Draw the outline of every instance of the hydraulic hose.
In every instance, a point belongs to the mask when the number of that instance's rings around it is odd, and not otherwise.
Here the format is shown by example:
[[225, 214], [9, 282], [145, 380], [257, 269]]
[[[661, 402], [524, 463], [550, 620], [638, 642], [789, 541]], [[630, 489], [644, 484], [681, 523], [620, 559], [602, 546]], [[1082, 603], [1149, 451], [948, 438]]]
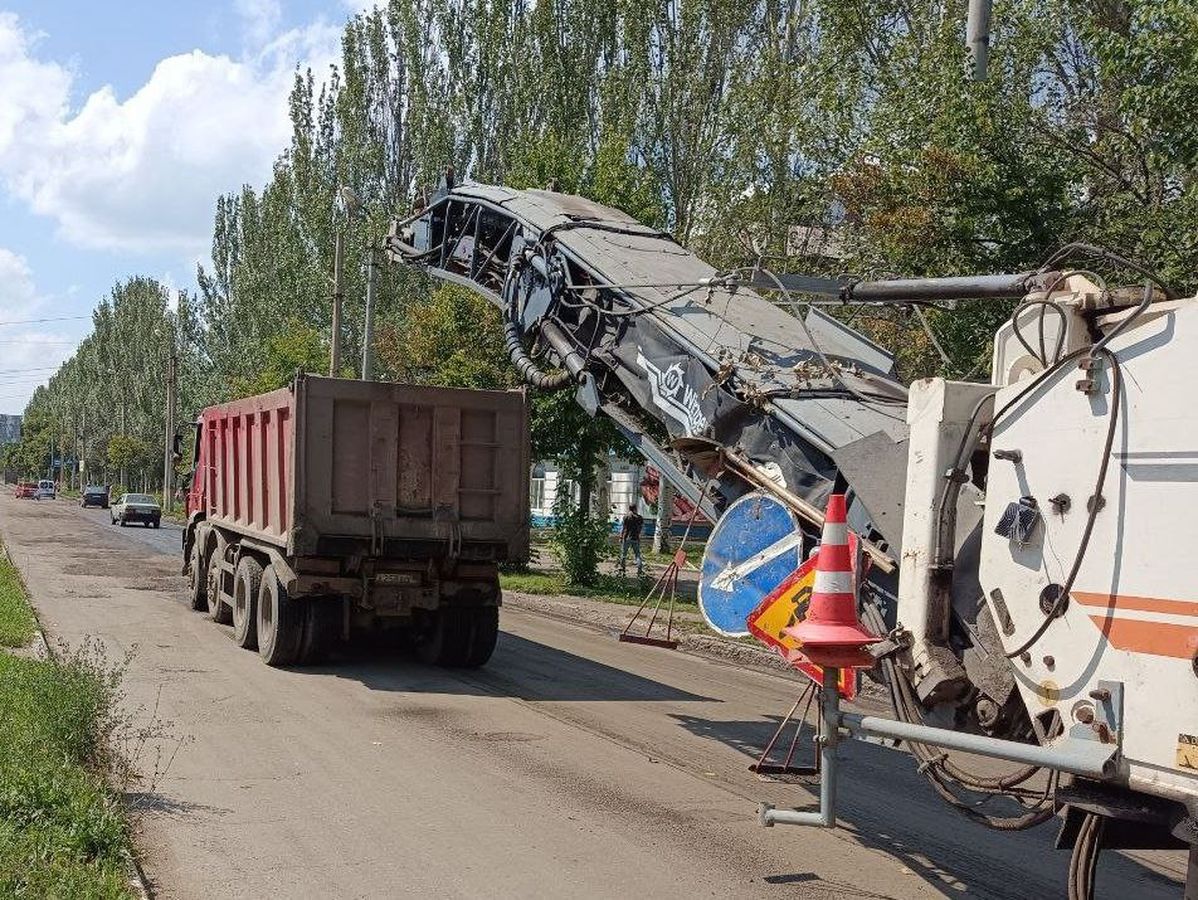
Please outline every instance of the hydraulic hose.
[[576, 378], [568, 371], [547, 372], [539, 368], [524, 348], [518, 325], [514, 320], [508, 319], [505, 323], [504, 333], [506, 350], [512, 363], [521, 377], [531, 386], [547, 390], [556, 390], [571, 385]]

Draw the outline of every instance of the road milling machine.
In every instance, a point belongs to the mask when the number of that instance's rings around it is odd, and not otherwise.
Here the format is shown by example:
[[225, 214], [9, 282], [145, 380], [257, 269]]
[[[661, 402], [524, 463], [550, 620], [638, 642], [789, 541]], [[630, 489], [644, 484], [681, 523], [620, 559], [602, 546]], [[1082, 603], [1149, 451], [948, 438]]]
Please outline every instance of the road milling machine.
[[[501, 309], [510, 359], [530, 386], [573, 390], [586, 410], [610, 417], [634, 446], [714, 522], [746, 494], [765, 496], [793, 514], [794, 534], [719, 576], [725, 586], [784, 551], [802, 559], [818, 537], [828, 496], [845, 493], [849, 525], [870, 564], [858, 596], [863, 625], [881, 639], [870, 649], [873, 675], [890, 691], [894, 718], [845, 714], [825, 689], [824, 789], [818, 814], [762, 809], [762, 824], [835, 825], [835, 745], [840, 738], [872, 735], [902, 740], [935, 790], [962, 815], [999, 829], [1023, 829], [1059, 816], [1059, 846], [1072, 849], [1070, 895], [1091, 896], [1098, 853], [1105, 848], [1190, 848], [1188, 899], [1198, 892], [1198, 714], [1198, 593], [1190, 518], [1198, 508], [1198, 406], [1186, 399], [1198, 379], [1198, 298], [1181, 296], [1145, 268], [1095, 247], [1070, 244], [1035, 271], [973, 277], [870, 281], [777, 274], [758, 266], [719, 272], [663, 233], [580, 196], [454, 182], [451, 175], [423, 209], [393, 226], [385, 246], [390, 258], [477, 291]], [[918, 312], [968, 299], [1005, 303], [1014, 312], [994, 336], [990, 383], [929, 378], [903, 385], [891, 354], [829, 313], [831, 309], [894, 304]], [[1017, 762], [1018, 770], [978, 771], [947, 749]], [[1138, 273], [1130, 287], [1109, 285], [1093, 270]], [[1010, 799], [1006, 815], [976, 801], [996, 794]]]

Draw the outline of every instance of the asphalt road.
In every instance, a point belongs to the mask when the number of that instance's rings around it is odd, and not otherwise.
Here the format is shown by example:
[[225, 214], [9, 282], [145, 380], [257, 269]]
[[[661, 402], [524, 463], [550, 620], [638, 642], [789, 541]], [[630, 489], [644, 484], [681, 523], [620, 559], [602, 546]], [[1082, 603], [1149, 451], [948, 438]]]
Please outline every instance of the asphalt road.
[[[905, 753], [855, 742], [846, 746], [840, 829], [832, 832], [755, 825], [756, 802], [805, 807], [814, 799], [809, 787], [759, 781], [746, 769], [798, 692], [799, 682], [674, 652], [623, 644], [592, 630], [508, 608], [497, 653], [486, 669], [466, 674], [427, 668], [383, 651], [357, 651], [325, 667], [273, 670], [233, 644], [229, 632], [188, 609], [179, 570], [179, 529], [111, 526], [104, 510], [82, 510], [66, 501], [18, 502], [0, 490], [0, 533], [27, 579], [48, 636], [75, 646], [96, 637], [113, 660], [131, 654], [124, 684], [143, 776], [132, 790], [142, 864], [159, 897], [628, 897], [1062, 897], [1068, 856], [1051, 849], [1053, 825], [1018, 834], [998, 834], [961, 819], [937, 802]], [[1134, 858], [1107, 853], [1099, 870], [1103, 897], [1178, 898], [1183, 859], [1177, 854], [1142, 854]]]

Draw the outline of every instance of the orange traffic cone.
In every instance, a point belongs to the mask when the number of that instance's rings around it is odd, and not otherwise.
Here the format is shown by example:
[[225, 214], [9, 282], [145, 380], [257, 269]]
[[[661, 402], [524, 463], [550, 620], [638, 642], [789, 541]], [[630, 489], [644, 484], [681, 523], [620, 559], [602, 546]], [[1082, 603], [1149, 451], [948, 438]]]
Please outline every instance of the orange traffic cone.
[[806, 616], [801, 622], [787, 628], [784, 632], [803, 644], [799, 651], [814, 663], [826, 667], [849, 668], [871, 667], [874, 660], [864, 648], [882, 639], [863, 629], [858, 617], [846, 519], [846, 500], [844, 494], [832, 494], [828, 501], [812, 593]]

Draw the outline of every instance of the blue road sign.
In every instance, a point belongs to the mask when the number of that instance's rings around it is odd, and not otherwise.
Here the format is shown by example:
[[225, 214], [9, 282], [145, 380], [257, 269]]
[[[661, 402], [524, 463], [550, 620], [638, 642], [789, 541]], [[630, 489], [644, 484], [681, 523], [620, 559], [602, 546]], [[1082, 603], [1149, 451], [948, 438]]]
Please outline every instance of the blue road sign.
[[705, 549], [698, 592], [700, 610], [711, 629], [728, 636], [749, 635], [745, 620], [765, 597], [799, 566], [803, 558], [803, 539], [798, 520], [783, 504], [768, 495], [753, 493], [740, 498], [729, 507], [714, 528]]

